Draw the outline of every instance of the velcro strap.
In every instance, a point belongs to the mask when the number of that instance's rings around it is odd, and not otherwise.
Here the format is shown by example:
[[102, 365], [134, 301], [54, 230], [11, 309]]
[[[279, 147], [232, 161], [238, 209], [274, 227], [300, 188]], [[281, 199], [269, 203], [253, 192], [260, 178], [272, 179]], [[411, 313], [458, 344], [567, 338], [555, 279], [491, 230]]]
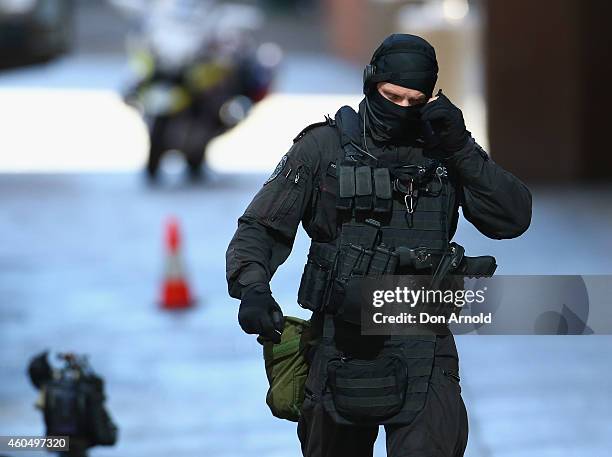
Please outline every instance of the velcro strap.
[[380, 213], [385, 213], [391, 211], [392, 203], [391, 183], [389, 170], [386, 168], [376, 168], [373, 172], [373, 176], [375, 192], [374, 207], [374, 211]]
[[391, 377], [370, 378], [364, 379], [350, 379], [336, 378], [336, 387], [341, 388], [359, 388], [357, 389], [366, 388], [381, 388], [392, 387], [397, 385], [397, 379], [391, 376]]
[[366, 397], [356, 397], [341, 395], [336, 395], [336, 401], [348, 407], [365, 407], [372, 408], [370, 407], [391, 406], [396, 406], [398, 402], [397, 396], [393, 395], [380, 396]]
[[367, 219], [365, 224], [358, 224], [346, 223], [342, 225], [341, 232], [341, 246], [347, 246], [351, 244], [363, 247], [370, 250], [374, 245], [377, 239], [379, 231], [379, 227], [374, 224], [375, 220]]
[[337, 210], [350, 210], [352, 207], [352, 201], [355, 194], [355, 170], [353, 166], [341, 165], [339, 168], [339, 196], [337, 204]]
[[371, 168], [368, 166], [360, 166], [355, 169], [355, 186], [356, 184], [355, 193], [356, 196], [355, 201], [355, 209], [359, 211], [370, 211], [372, 208], [372, 179]]

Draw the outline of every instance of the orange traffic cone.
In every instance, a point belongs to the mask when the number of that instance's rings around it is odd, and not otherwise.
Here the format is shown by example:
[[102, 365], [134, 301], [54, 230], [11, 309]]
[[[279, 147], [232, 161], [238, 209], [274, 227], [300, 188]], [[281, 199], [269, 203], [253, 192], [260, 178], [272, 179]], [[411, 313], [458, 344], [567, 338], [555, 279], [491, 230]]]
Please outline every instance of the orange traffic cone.
[[194, 304], [190, 293], [190, 289], [185, 278], [183, 264], [180, 254], [180, 235], [178, 221], [174, 218], [170, 218], [166, 225], [166, 246], [167, 252], [165, 276], [162, 288], [161, 307], [170, 310], [189, 308]]

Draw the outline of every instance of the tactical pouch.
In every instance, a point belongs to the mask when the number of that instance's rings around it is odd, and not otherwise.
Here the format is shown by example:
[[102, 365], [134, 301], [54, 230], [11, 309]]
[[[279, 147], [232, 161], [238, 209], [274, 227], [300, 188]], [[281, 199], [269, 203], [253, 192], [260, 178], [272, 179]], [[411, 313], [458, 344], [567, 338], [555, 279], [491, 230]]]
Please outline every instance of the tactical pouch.
[[349, 286], [351, 279], [365, 276], [368, 270], [371, 259], [372, 259], [373, 251], [365, 249], [358, 245], [350, 244], [341, 247], [338, 259], [336, 276], [333, 280], [327, 308], [327, 312], [338, 312], [344, 308], [346, 313], [346, 306], [354, 300], [348, 299]]
[[349, 421], [361, 424], [377, 424], [399, 413], [404, 404], [407, 381], [407, 368], [402, 359], [393, 354], [386, 354], [371, 360], [364, 360], [341, 357], [331, 359], [328, 364], [328, 386], [332, 394], [333, 402], [336, 412]]
[[314, 311], [318, 311], [323, 305], [325, 292], [328, 282], [328, 272], [324, 270], [317, 264], [309, 259], [307, 262], [302, 275], [298, 292], [298, 304], [302, 307]]
[[364, 225], [353, 225], [345, 224], [342, 229], [340, 240], [340, 247], [336, 275], [336, 277], [344, 280], [352, 276], [363, 276], [367, 273], [373, 253], [371, 249], [375, 244], [378, 233], [378, 227], [368, 223]]
[[355, 211], [372, 211], [372, 201], [373, 197], [372, 192], [372, 177], [371, 168], [368, 166], [362, 166], [355, 168]]
[[371, 219], [367, 219], [364, 224], [352, 225], [354, 224], [344, 224], [341, 231], [339, 252], [328, 302], [328, 312], [336, 312], [348, 303], [344, 303], [347, 295], [348, 285], [351, 279], [367, 276], [370, 268], [370, 263], [374, 255], [374, 247], [379, 234], [380, 224], [376, 221]]
[[276, 344], [258, 337], [258, 341], [263, 345], [263, 351], [266, 373], [269, 385], [266, 397], [266, 402], [275, 417], [292, 421], [298, 421], [302, 404], [304, 399], [304, 387], [308, 375], [309, 367], [305, 354], [309, 347], [313, 343], [310, 330], [310, 322], [287, 315], [284, 319], [284, 326], [280, 343]]
[[302, 307], [314, 311], [319, 311], [325, 304], [326, 292], [329, 286], [331, 273], [333, 268], [337, 252], [335, 246], [312, 242], [307, 261], [302, 275], [298, 292], [298, 304]]
[[374, 213], [386, 213], [391, 211], [392, 207], [392, 196], [391, 183], [389, 171], [387, 168], [377, 168], [373, 170], [374, 192]]
[[313, 360], [313, 367], [318, 371], [312, 374], [320, 378], [322, 384], [315, 389], [321, 393], [321, 402], [326, 412], [336, 424], [357, 426], [368, 425], [399, 424], [409, 424], [419, 415], [426, 403], [434, 360], [436, 341], [436, 335], [401, 336], [393, 335], [384, 340], [383, 347], [375, 349], [375, 355], [363, 356], [361, 351], [352, 352], [350, 348], [339, 349], [335, 338], [337, 317], [325, 312], [323, 322], [323, 329], [320, 345]]
[[368, 276], [372, 276], [391, 275], [395, 273], [398, 264], [399, 258], [398, 254], [388, 249], [384, 245], [380, 245], [375, 248], [370, 264], [368, 272]]
[[338, 211], [346, 211], [351, 210], [354, 196], [355, 197], [356, 188], [355, 179], [355, 167], [348, 165], [341, 165], [339, 168], [339, 194], [336, 207]]
[[343, 271], [347, 274], [344, 276], [365, 276], [368, 271], [373, 252], [358, 245], [350, 244], [343, 249]]

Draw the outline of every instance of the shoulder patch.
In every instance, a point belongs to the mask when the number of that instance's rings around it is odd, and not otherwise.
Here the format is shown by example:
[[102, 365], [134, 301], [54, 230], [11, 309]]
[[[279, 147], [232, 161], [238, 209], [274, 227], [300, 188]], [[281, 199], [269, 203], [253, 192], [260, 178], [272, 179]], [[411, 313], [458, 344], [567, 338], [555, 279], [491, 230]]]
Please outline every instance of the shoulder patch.
[[325, 121], [323, 121], [311, 124], [306, 127], [301, 131], [298, 134], [293, 140], [293, 144], [300, 140], [303, 136], [311, 130], [318, 127], [326, 125], [334, 126], [335, 125], [335, 121], [328, 116], [326, 114], [325, 119]]
[[270, 176], [264, 183], [263, 185], [265, 185], [277, 178], [284, 168], [288, 159], [288, 155], [286, 153], [280, 160], [279, 162]]

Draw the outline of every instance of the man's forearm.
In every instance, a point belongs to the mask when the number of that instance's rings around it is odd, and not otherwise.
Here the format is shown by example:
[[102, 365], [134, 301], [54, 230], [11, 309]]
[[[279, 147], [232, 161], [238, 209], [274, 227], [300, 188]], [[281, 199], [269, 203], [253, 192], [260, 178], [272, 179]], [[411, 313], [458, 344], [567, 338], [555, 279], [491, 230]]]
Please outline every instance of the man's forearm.
[[528, 188], [517, 178], [490, 159], [485, 151], [471, 138], [465, 147], [449, 159], [449, 165], [456, 171], [463, 189], [463, 200], [462, 204], [464, 215], [471, 222], [484, 234], [492, 238], [499, 239], [512, 238], [520, 235], [529, 227], [531, 219], [532, 199]]
[[268, 284], [272, 276], [280, 264], [289, 255], [291, 247], [280, 238], [273, 235], [270, 230], [253, 219], [244, 216], [239, 219], [239, 226], [226, 252], [226, 278], [228, 282], [228, 290], [230, 295], [235, 298], [240, 298], [244, 287], [254, 284]]

